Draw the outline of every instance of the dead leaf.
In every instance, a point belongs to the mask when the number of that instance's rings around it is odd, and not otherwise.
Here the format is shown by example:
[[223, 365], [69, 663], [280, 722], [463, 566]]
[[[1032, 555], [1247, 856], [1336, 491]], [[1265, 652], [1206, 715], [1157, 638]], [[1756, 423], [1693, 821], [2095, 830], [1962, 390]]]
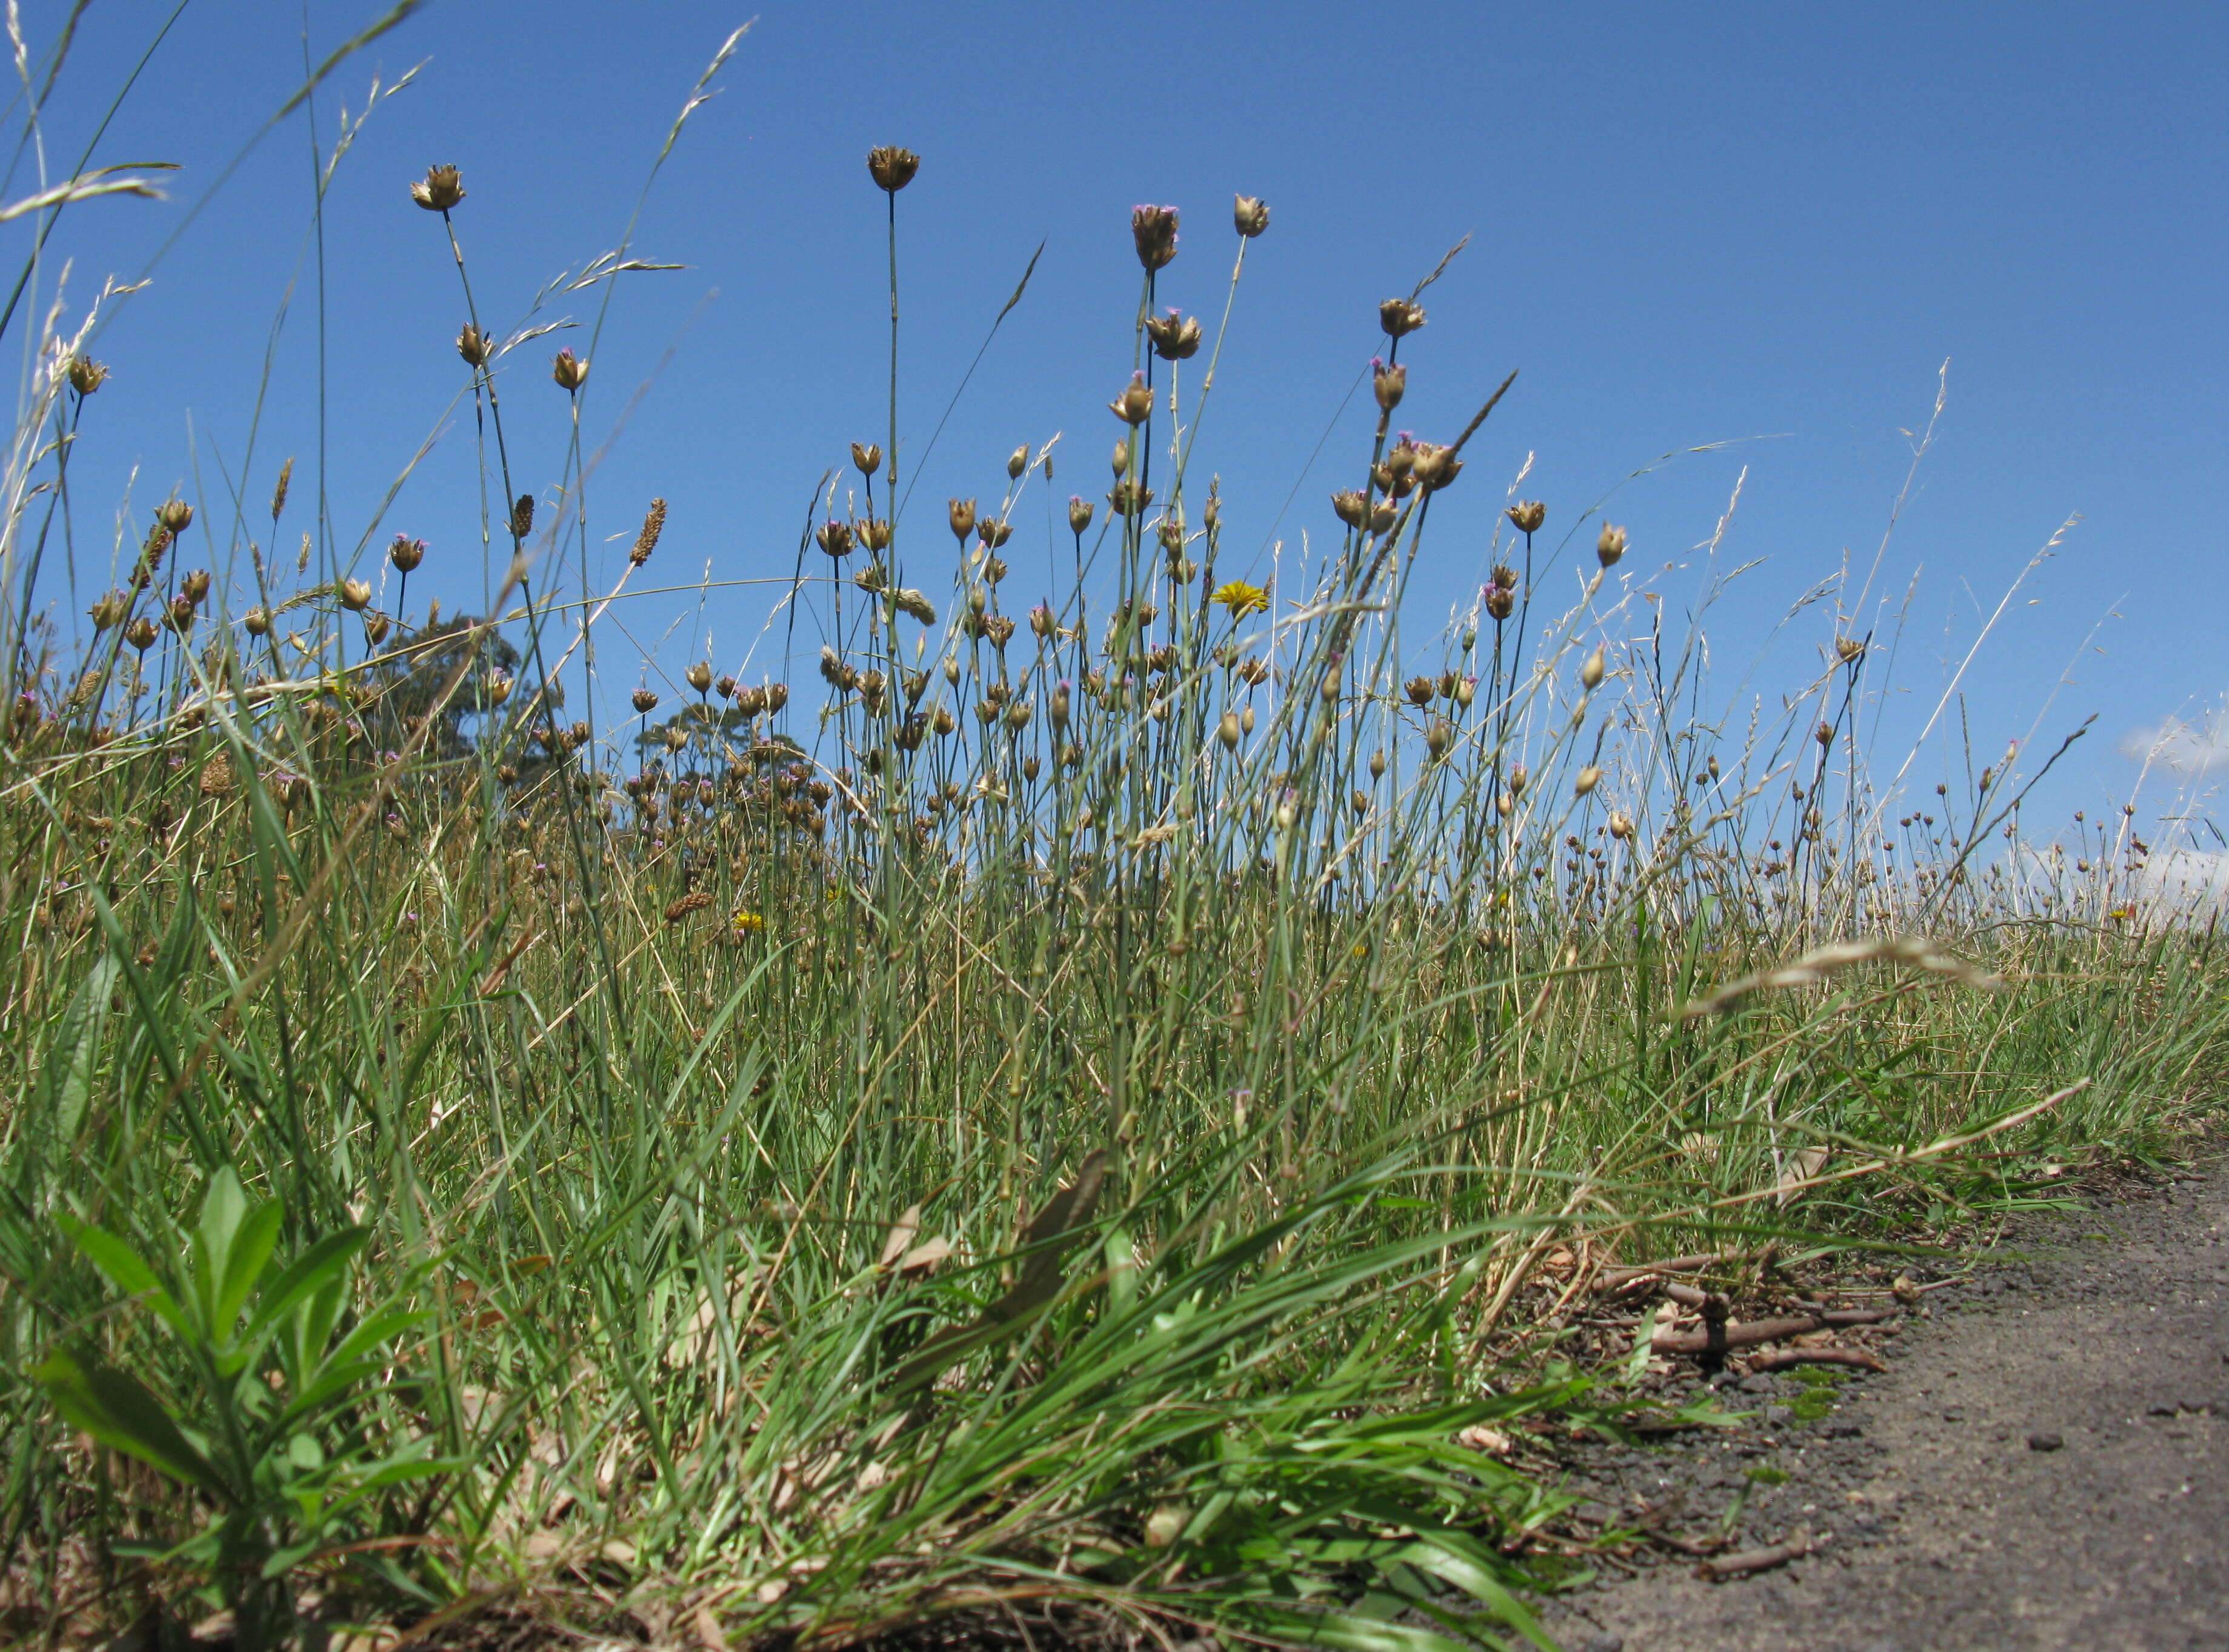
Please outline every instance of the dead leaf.
[[890, 1231], [877, 1265], [885, 1270], [905, 1254], [918, 1231], [922, 1216], [922, 1206], [917, 1202], [909, 1207]]

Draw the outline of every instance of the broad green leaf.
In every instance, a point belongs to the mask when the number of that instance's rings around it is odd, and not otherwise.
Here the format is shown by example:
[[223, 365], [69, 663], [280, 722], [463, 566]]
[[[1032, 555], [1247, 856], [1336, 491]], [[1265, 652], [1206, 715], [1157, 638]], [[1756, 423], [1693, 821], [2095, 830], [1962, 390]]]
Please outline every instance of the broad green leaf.
[[232, 1501], [231, 1492], [215, 1466], [188, 1441], [153, 1395], [132, 1376], [95, 1361], [82, 1361], [66, 1353], [57, 1353], [33, 1371], [33, 1377], [46, 1389], [62, 1417], [96, 1439], [226, 1501]]
[[88, 1105], [93, 1076], [119, 965], [112, 955], [104, 952], [96, 959], [88, 975], [72, 999], [50, 1045], [40, 1082], [51, 1170], [70, 1152]]
[[63, 1213], [56, 1220], [75, 1247], [125, 1294], [139, 1299], [181, 1336], [192, 1336], [192, 1328], [170, 1294], [164, 1289], [150, 1265], [120, 1237]]
[[370, 1242], [372, 1229], [357, 1225], [316, 1240], [259, 1294], [242, 1340], [252, 1340], [309, 1295], [344, 1275], [351, 1260]]

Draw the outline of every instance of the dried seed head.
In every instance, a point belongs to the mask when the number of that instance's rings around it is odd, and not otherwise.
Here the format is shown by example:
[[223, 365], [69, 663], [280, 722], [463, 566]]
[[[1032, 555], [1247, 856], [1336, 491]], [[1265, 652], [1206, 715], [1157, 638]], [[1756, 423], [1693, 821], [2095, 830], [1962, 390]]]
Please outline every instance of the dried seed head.
[[141, 615], [126, 627], [124, 634], [126, 640], [136, 649], [143, 653], [156, 642], [159, 633], [154, 620], [145, 615]]
[[1521, 797], [1529, 783], [1529, 772], [1524, 765], [1518, 765], [1510, 769], [1508, 776], [1508, 787], [1513, 795]]
[[360, 612], [368, 607], [373, 593], [368, 582], [352, 578], [341, 580], [338, 588], [338, 598], [343, 607], [350, 610]]
[[1836, 638], [1834, 647], [1838, 660], [1844, 664], [1851, 664], [1860, 659], [1866, 652], [1866, 644], [1859, 639], [1846, 636]]
[[1601, 565], [1605, 569], [1614, 566], [1626, 552], [1628, 543], [1625, 528], [1605, 524], [1598, 537], [1597, 554]]
[[769, 711], [779, 712], [786, 704], [789, 697], [789, 691], [785, 683], [775, 682], [766, 685], [765, 691], [767, 708]]
[[1003, 545], [1011, 537], [1012, 530], [1010, 524], [988, 516], [979, 518], [976, 526], [977, 536], [986, 550]]
[[212, 577], [209, 570], [190, 570], [183, 576], [180, 588], [181, 595], [190, 604], [197, 607], [207, 595], [212, 583]]
[[1623, 841], [1630, 839], [1634, 834], [1634, 824], [1628, 816], [1619, 811], [1615, 811], [1610, 814], [1608, 823], [1608, 831], [1614, 839]]
[[275, 484], [271, 504], [271, 514], [274, 527], [287, 502], [293, 460], [291, 455], [282, 465]]
[[1382, 412], [1390, 413], [1397, 407], [1405, 391], [1406, 367], [1397, 364], [1389, 366], [1379, 358], [1372, 358], [1374, 395]]
[[461, 328], [456, 342], [457, 352], [467, 363], [477, 368], [485, 367], [492, 357], [495, 346], [491, 337], [468, 321]]
[[1018, 479], [1028, 466], [1030, 461], [1028, 446], [1024, 444], [1017, 447], [1010, 455], [1007, 464], [1007, 472], [1010, 479]]
[[1255, 728], [1256, 719], [1255, 709], [1249, 704], [1241, 708], [1240, 719], [1242, 730], [1249, 736]]
[[1151, 488], [1140, 488], [1127, 479], [1118, 482], [1108, 497], [1108, 504], [1118, 514], [1127, 517], [1140, 515], [1150, 504], [1155, 496]]
[[1453, 725], [1442, 717], [1435, 717], [1429, 723], [1425, 732], [1425, 742], [1429, 755], [1436, 760], [1442, 758], [1454, 742], [1456, 735]]
[[1426, 313], [1418, 305], [1409, 299], [1392, 298], [1382, 302], [1379, 308], [1380, 328], [1388, 337], [1397, 339], [1422, 327], [1426, 322]]
[[1392, 502], [1382, 500], [1371, 505], [1368, 524], [1370, 531], [1378, 535], [1384, 535], [1394, 527], [1399, 514], [1398, 509]]
[[399, 533], [391, 543], [389, 551], [389, 561], [399, 573], [408, 574], [421, 563], [427, 547], [425, 541]]
[[1031, 717], [1031, 709], [1027, 703], [1018, 700], [1009, 704], [1005, 710], [1005, 719], [1009, 730], [1018, 733], [1025, 729]]
[[1334, 492], [1331, 497], [1335, 513], [1342, 522], [1352, 527], [1360, 527], [1369, 514], [1369, 500], [1359, 491], [1346, 490]]
[[103, 632], [120, 623], [129, 610], [129, 599], [121, 591], [111, 591], [96, 601], [88, 612], [97, 632]]
[[568, 346], [560, 350], [553, 359], [552, 372], [553, 380], [569, 393], [577, 392], [588, 376], [589, 363], [586, 358], [578, 357]]
[[515, 500], [511, 515], [509, 527], [514, 539], [524, 539], [532, 532], [536, 505], [534, 496], [530, 494], [522, 494]]
[[171, 498], [157, 508], [156, 514], [157, 523], [173, 537], [184, 533], [195, 517], [192, 505], [182, 499]]
[[1603, 648], [1598, 646], [1586, 659], [1583, 665], [1580, 676], [1583, 687], [1590, 691], [1599, 685], [1606, 674], [1606, 664]]
[[[1153, 408], [1154, 392], [1145, 384], [1142, 371], [1134, 372], [1133, 379], [1118, 397], [1108, 404], [1109, 409], [1120, 419], [1134, 427], [1142, 423], [1150, 416]], [[1126, 469], [1127, 461], [1126, 453], [1124, 466]]]
[[1243, 736], [1240, 719], [1236, 712], [1225, 710], [1219, 719], [1217, 728], [1217, 739], [1226, 749], [1236, 749]]
[[1544, 503], [1538, 501], [1521, 501], [1508, 507], [1506, 512], [1508, 518], [1518, 530], [1529, 535], [1537, 531], [1545, 521], [1545, 507]]
[[1429, 706], [1435, 697], [1436, 688], [1430, 678], [1423, 675], [1410, 679], [1405, 687], [1408, 697], [1416, 706], [1422, 708]]
[[1576, 796], [1583, 797], [1590, 794], [1599, 783], [1603, 773], [1599, 767], [1590, 765], [1582, 768], [1575, 778], [1574, 790]]
[[832, 519], [823, 524], [816, 531], [815, 538], [820, 548], [830, 556], [839, 559], [850, 554], [854, 548], [854, 537], [851, 529], [841, 521]]
[[853, 442], [851, 446], [851, 456], [855, 467], [864, 476], [871, 477], [881, 466], [882, 452], [878, 445]]
[[909, 615], [925, 626], [935, 625], [936, 619], [936, 610], [922, 592], [909, 588], [900, 588], [892, 599], [897, 610]]
[[422, 209], [446, 213], [466, 198], [459, 169], [453, 165], [430, 165], [424, 179], [409, 184], [410, 196]]
[[390, 626], [389, 618], [383, 614], [373, 612], [364, 614], [363, 627], [368, 643], [375, 648], [383, 642]]
[[646, 511], [645, 518], [629, 556], [631, 565], [639, 567], [646, 562], [656, 549], [665, 523], [667, 509], [666, 503], [662, 498], [653, 498]]
[[1817, 742], [1823, 748], [1830, 747], [1834, 740], [1834, 731], [1832, 725], [1821, 721], [1814, 730], [1814, 736]]
[[1141, 205], [1134, 208], [1131, 220], [1135, 248], [1141, 265], [1148, 273], [1159, 271], [1171, 262], [1177, 254], [1179, 213], [1175, 207]]
[[977, 502], [973, 499], [952, 498], [948, 502], [948, 524], [956, 539], [963, 542], [974, 527], [977, 515]]
[[709, 691], [713, 682], [713, 672], [708, 662], [699, 661], [692, 664], [684, 673], [685, 679], [700, 695]]
[[893, 540], [892, 524], [887, 519], [869, 517], [854, 524], [855, 530], [861, 543], [871, 552], [879, 552], [888, 550]]
[[195, 606], [187, 597], [180, 595], [172, 599], [165, 612], [166, 619], [172, 628], [183, 634], [190, 630], [195, 620]]
[[657, 706], [659, 696], [653, 691], [643, 685], [632, 692], [631, 699], [633, 708], [638, 713], [646, 715]]
[[92, 395], [99, 389], [108, 376], [108, 370], [106, 365], [81, 354], [71, 356], [65, 370], [68, 382], [80, 397]]
[[957, 728], [957, 721], [951, 710], [947, 707], [939, 704], [933, 715], [932, 726], [940, 736], [949, 736]]
[[867, 159], [870, 176], [877, 185], [892, 196], [909, 184], [918, 172], [919, 157], [915, 152], [895, 145], [882, 145], [870, 149]]
[[1068, 505], [1068, 520], [1073, 534], [1080, 537], [1089, 526], [1095, 515], [1095, 507], [1092, 503], [1078, 496], [1072, 496]]
[[1147, 320], [1146, 330], [1155, 353], [1166, 361], [1190, 359], [1197, 351], [1202, 338], [1201, 326], [1196, 318], [1184, 318], [1177, 309], [1171, 308], [1162, 318]]
[[1265, 202], [1259, 198], [1238, 195], [1234, 199], [1234, 225], [1239, 235], [1249, 239], [1259, 236], [1265, 231], [1269, 222], [1269, 211]]

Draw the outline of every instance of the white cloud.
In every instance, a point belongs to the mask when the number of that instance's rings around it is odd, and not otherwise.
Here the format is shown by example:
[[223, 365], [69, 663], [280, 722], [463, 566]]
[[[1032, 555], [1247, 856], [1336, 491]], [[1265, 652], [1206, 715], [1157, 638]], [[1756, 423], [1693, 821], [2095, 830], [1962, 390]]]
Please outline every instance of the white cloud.
[[2169, 716], [2155, 725], [2133, 728], [2123, 735], [2117, 745], [2122, 755], [2137, 762], [2160, 765], [2183, 777], [2198, 777], [2229, 768], [2229, 712], [2217, 710], [2195, 721]]
[[2229, 909], [2229, 852], [2181, 848], [2160, 852], [2150, 858], [2142, 876], [2143, 900], [2157, 916], [2206, 913]]

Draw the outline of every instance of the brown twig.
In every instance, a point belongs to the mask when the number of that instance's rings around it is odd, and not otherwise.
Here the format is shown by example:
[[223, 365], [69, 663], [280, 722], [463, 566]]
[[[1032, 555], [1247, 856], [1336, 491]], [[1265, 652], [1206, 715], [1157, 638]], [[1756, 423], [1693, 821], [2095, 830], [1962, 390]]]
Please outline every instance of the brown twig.
[[1885, 1363], [1868, 1350], [1844, 1347], [1791, 1349], [1759, 1356], [1747, 1363], [1751, 1374], [1789, 1369], [1805, 1364], [1820, 1364], [1851, 1366], [1873, 1372], [1885, 1371]]
[[1707, 1581], [1716, 1582], [1769, 1569], [1809, 1554], [1824, 1545], [1824, 1539], [1815, 1544], [1808, 1532], [1799, 1532], [1783, 1543], [1761, 1549], [1707, 1560], [1697, 1567], [1695, 1575]]

